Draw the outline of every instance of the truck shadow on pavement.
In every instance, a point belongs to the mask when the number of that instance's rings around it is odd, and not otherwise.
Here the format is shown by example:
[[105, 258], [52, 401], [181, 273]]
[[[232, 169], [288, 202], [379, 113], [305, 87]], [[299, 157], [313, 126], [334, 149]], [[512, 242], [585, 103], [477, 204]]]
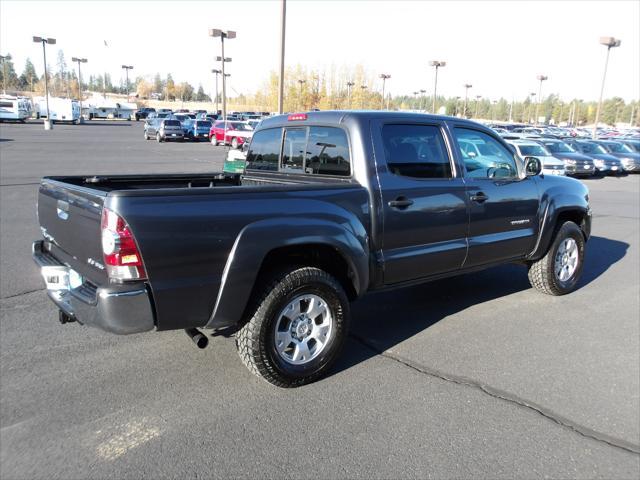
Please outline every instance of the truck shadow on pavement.
[[[530, 288], [526, 268], [520, 265], [509, 264], [474, 273], [449, 278], [402, 289], [370, 294], [352, 305], [352, 321], [350, 327], [349, 347], [330, 373], [339, 373], [399, 344], [451, 315], [457, 314], [472, 306], [495, 300]], [[626, 254], [630, 244], [592, 235], [587, 245], [585, 265], [578, 289], [584, 288], [606, 272], [610, 267], [622, 259]]]

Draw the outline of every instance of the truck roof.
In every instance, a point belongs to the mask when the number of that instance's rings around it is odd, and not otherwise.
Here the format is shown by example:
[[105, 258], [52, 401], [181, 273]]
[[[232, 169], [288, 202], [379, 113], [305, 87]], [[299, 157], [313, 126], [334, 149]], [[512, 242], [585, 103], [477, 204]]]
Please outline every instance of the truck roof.
[[[387, 119], [414, 121], [418, 119], [422, 119], [426, 121], [455, 121], [456, 123], [472, 125], [476, 127], [481, 126], [484, 130], [491, 131], [486, 126], [477, 122], [450, 116], [425, 114], [421, 113], [392, 111], [370, 110], [336, 110], [334, 111], [324, 111], [292, 112], [292, 113], [263, 118], [260, 124], [260, 129], [275, 127], [314, 124], [339, 124], [344, 122], [348, 118], [354, 118], [362, 120]], [[289, 117], [295, 115], [301, 118], [289, 120]]]

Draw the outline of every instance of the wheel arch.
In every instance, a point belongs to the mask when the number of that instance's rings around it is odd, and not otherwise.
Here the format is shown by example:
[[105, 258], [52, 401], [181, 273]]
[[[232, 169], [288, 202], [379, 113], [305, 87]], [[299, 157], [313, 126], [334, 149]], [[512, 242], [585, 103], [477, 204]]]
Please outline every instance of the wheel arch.
[[260, 286], [260, 279], [273, 269], [288, 265], [314, 266], [325, 270], [340, 281], [350, 299], [355, 299], [366, 291], [369, 281], [369, 263], [368, 242], [366, 238], [360, 238], [343, 226], [330, 221], [284, 218], [259, 221], [244, 228], [237, 237], [225, 266], [221, 284], [213, 311], [206, 326], [216, 328], [237, 324], [243, 317], [250, 300]]

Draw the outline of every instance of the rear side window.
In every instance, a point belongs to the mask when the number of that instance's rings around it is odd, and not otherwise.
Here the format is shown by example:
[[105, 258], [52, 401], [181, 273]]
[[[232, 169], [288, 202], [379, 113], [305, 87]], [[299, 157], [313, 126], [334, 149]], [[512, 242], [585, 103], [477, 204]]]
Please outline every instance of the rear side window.
[[350, 176], [350, 164], [348, 140], [344, 131], [338, 128], [328, 127], [310, 127], [307, 143], [305, 169], [306, 173], [327, 175]]
[[451, 164], [440, 129], [436, 126], [422, 125], [385, 125], [382, 130], [382, 135], [388, 167], [391, 172], [397, 175], [420, 178], [452, 178]]
[[282, 133], [281, 128], [272, 128], [263, 130], [256, 132], [252, 139], [248, 153], [247, 151], [246, 170], [264, 170], [277, 171], [280, 153], [282, 137]]
[[165, 120], [164, 123], [165, 126], [181, 126], [180, 121], [176, 120]]
[[293, 129], [286, 129], [285, 134], [282, 157], [282, 168], [285, 170], [303, 170], [303, 165], [304, 156], [306, 149], [306, 143], [307, 133], [306, 128], [295, 128]]

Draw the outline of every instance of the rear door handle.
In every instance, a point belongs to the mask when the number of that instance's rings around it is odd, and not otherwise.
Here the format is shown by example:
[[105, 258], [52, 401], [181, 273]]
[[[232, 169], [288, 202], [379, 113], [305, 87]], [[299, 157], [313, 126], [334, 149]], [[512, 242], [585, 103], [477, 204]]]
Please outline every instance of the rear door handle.
[[389, 202], [388, 205], [393, 208], [402, 209], [404, 209], [410, 206], [414, 203], [413, 201], [405, 197], [401, 196]]
[[486, 201], [489, 197], [485, 194], [483, 192], [479, 192], [471, 195], [470, 198], [473, 201], [478, 203], [482, 203]]

